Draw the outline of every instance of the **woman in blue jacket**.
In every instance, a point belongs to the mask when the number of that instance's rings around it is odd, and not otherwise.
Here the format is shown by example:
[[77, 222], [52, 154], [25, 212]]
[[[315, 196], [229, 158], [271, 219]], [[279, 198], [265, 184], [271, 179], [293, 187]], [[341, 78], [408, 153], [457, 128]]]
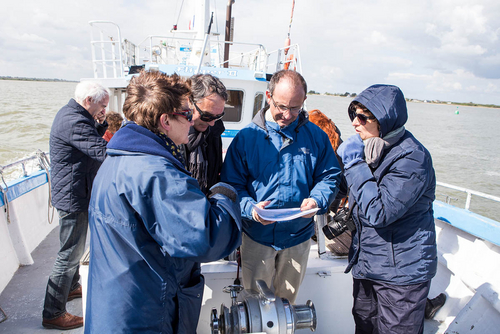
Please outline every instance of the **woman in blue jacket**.
[[354, 301], [353, 312], [357, 333], [423, 333], [424, 312], [431, 279], [436, 274], [437, 264], [436, 238], [432, 206], [435, 195], [435, 175], [430, 154], [404, 126], [408, 118], [405, 98], [399, 87], [386, 85], [373, 85], [358, 95], [350, 105], [348, 113], [356, 132], [339, 147], [338, 154], [343, 160], [347, 182], [350, 189], [349, 201], [353, 208], [353, 217], [356, 227], [350, 250], [347, 272], [352, 271], [354, 281], [353, 292]]
[[195, 333], [201, 307], [204, 283], [200, 270], [200, 262], [217, 260], [231, 253], [241, 242], [240, 206], [234, 189], [227, 184], [219, 183], [213, 186], [207, 198], [201, 191], [197, 182], [185, 169], [178, 146], [187, 142], [193, 111], [189, 101], [190, 85], [177, 75], [170, 76], [157, 72], [144, 72], [130, 81], [123, 110], [128, 122], [113, 136], [108, 145], [108, 155], [95, 178], [89, 210], [89, 222], [91, 232], [89, 282], [85, 323], [85, 333]]

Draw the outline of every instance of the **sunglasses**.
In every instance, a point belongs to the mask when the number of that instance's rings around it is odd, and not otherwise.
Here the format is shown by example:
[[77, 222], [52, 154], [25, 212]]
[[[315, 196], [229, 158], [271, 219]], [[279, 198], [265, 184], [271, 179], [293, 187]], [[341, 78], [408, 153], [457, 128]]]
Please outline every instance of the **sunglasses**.
[[359, 123], [364, 126], [369, 119], [372, 120], [376, 119], [376, 117], [374, 116], [368, 116], [360, 113], [356, 113], [356, 111], [354, 110], [349, 110], [349, 116], [352, 123], [356, 117], [357, 118], [358, 118]]
[[214, 115], [210, 113], [202, 111], [197, 105], [194, 101], [193, 104], [200, 115], [200, 120], [202, 120], [204, 122], [209, 122], [216, 121], [220, 119], [222, 119], [225, 114], [225, 112], [222, 112], [222, 113], [218, 115]]
[[185, 109], [187, 110], [176, 111], [171, 114], [184, 117], [189, 121], [187, 122], [191, 122], [193, 118], [193, 109]]

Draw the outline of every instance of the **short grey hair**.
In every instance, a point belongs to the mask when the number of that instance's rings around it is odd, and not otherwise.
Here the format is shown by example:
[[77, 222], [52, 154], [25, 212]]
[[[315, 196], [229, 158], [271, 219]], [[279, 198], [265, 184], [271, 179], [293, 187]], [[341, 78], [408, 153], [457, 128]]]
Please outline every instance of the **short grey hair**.
[[273, 95], [275, 88], [280, 81], [284, 79], [290, 80], [295, 86], [303, 88], [305, 96], [307, 95], [307, 84], [305, 80], [301, 74], [295, 71], [291, 70], [281, 70], [274, 73], [272, 76], [268, 85], [268, 90], [272, 96]]
[[97, 103], [103, 101], [105, 97], [109, 97], [110, 93], [109, 89], [96, 82], [88, 81], [84, 81], [79, 83], [76, 87], [75, 92], [75, 99], [80, 105], [84, 102], [87, 97], [90, 97], [93, 103]]
[[227, 91], [225, 86], [219, 79], [212, 75], [208, 74], [198, 74], [191, 77], [191, 81], [192, 99], [195, 103], [202, 99], [213, 94], [217, 94], [227, 102], [228, 96]]

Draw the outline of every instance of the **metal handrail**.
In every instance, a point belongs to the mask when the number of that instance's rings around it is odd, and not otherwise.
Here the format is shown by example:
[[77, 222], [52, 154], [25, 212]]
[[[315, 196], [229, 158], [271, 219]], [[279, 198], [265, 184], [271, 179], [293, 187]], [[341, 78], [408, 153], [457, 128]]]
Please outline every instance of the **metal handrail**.
[[439, 182], [436, 182], [438, 186], [440, 186], [458, 191], [467, 193], [467, 197], [465, 207], [466, 210], [469, 210], [471, 202], [472, 196], [473, 195], [495, 201], [500, 203], [500, 197], [495, 196], [480, 192], [461, 187], [456, 186], [448, 184], [441, 182], [437, 181]]
[[33, 156], [32, 156], [18, 160], [9, 164], [2, 166], [0, 164], [0, 172], [2, 172], [7, 169], [15, 167], [20, 164], [22, 168], [23, 172], [23, 176], [27, 176], [26, 168], [25, 167], [25, 163], [32, 160], [38, 159], [39, 158], [35, 155]]
[[[103, 31], [104, 30], [100, 29], [100, 40], [94, 40], [92, 30], [91, 34], [92, 61], [94, 73], [94, 78], [98, 78], [97, 73], [98, 73], [97, 64], [101, 63], [104, 78], [107, 78], [106, 62], [110, 62], [112, 63], [111, 67], [113, 68], [113, 77], [116, 78], [117, 76], [117, 71], [119, 71], [121, 77], [124, 73], [122, 51], [122, 45], [121, 32], [119, 26], [115, 23], [111, 21], [101, 20], [94, 20], [88, 22], [90, 26], [97, 28], [96, 24], [110, 24], [115, 26], [117, 30], [118, 37], [118, 41], [110, 41], [104, 39]], [[115, 43], [119, 46], [117, 51], [113, 45], [111, 52], [112, 56], [111, 60], [105, 57], [106, 50], [104, 49], [104, 45], [109, 43]], [[96, 52], [99, 48], [101, 51], [101, 55], [102, 59], [96, 59]], [[99, 43], [101, 46], [96, 48]], [[118, 58], [116, 58], [116, 54], [118, 54]]]
[[[43, 152], [42, 150], [38, 149], [35, 154], [29, 157], [21, 159], [0, 167], [0, 177], [2, 184], [0, 182], [0, 190], [2, 193], [3, 198], [5, 207], [4, 210], [6, 217], [7, 223], [10, 224], [10, 209], [8, 197], [9, 186], [8, 185], [4, 178], [4, 171], [9, 168], [14, 168], [21, 164], [23, 172], [23, 177], [29, 176], [28, 175], [25, 164], [34, 160], [38, 160], [38, 166], [39, 170], [44, 170], [47, 175], [48, 189], [49, 193], [48, 200], [48, 220], [49, 224], [52, 224], [54, 216], [55, 208], [51, 204], [51, 200], [52, 196], [51, 191], [50, 165], [48, 157], [48, 152]], [[52, 207], [52, 215], [49, 213]]]
[[[153, 45], [153, 39], [162, 39], [170, 41], [168, 42], [179, 41], [204, 42], [204, 39], [184, 37], [180, 37], [160, 35], [149, 35], [142, 41], [136, 45], [136, 53], [140, 55], [140, 50], [143, 49], [147, 52], [147, 56], [149, 56], [149, 59], [153, 59], [153, 48], [158, 45]], [[248, 54], [250, 54], [256, 50], [258, 50], [258, 58], [257, 63], [260, 63], [261, 54], [267, 56], [268, 54], [265, 48], [262, 44], [256, 43], [235, 42], [227, 41], [214, 40], [210, 40], [211, 44], [223, 45], [228, 44], [238, 46], [253, 46], [257, 48], [244, 52], [237, 57], [233, 57], [233, 59], [241, 58]], [[228, 61], [224, 62], [218, 63], [218, 67], [224, 66], [222, 65]], [[264, 67], [268, 67], [265, 64]]]

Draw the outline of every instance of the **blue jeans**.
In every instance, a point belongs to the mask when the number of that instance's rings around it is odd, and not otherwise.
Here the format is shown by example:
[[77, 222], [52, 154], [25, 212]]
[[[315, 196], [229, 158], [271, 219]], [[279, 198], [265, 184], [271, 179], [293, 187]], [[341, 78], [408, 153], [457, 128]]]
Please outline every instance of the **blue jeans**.
[[79, 287], [79, 262], [84, 253], [85, 247], [86, 236], [88, 228], [88, 211], [83, 212], [69, 213], [58, 209], [60, 229], [60, 248], [51, 274], [48, 281], [45, 298], [43, 314], [43, 318], [48, 319], [54, 319], [66, 312], [66, 304], [69, 293]]

